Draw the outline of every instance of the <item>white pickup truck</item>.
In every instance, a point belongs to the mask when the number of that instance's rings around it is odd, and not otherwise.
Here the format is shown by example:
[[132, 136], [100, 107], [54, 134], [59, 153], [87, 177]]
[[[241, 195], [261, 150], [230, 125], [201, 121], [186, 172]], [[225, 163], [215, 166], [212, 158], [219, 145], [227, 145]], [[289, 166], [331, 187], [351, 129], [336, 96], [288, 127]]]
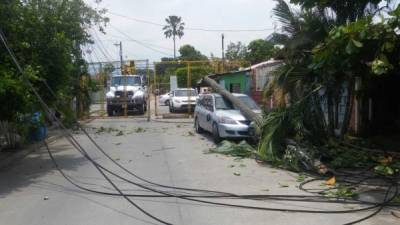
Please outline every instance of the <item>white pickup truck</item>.
[[124, 112], [125, 108], [129, 112], [136, 111], [140, 114], [144, 114], [147, 108], [147, 96], [143, 80], [140, 75], [115, 75], [112, 76], [109, 90], [106, 94], [107, 104], [107, 112], [108, 116], [112, 116], [116, 113], [120, 112]]

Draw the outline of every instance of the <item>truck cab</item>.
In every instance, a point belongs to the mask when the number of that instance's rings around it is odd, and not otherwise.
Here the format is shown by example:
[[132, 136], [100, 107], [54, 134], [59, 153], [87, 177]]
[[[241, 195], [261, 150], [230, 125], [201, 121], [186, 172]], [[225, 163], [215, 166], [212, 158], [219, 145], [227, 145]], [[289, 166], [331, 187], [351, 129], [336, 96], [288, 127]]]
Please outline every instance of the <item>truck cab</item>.
[[140, 75], [114, 75], [111, 77], [109, 90], [106, 94], [107, 104], [107, 112], [108, 116], [112, 116], [116, 113], [120, 113], [125, 111], [130, 112], [135, 111], [142, 115], [145, 113], [147, 106], [147, 94], [145, 90], [144, 81]]

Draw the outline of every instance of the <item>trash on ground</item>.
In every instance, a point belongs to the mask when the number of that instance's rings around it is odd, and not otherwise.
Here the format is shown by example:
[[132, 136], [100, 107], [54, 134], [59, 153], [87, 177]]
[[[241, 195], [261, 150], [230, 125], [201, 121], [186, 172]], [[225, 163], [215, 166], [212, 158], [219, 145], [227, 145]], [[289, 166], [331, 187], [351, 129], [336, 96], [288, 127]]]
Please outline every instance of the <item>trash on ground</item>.
[[283, 188], [289, 187], [289, 185], [285, 183], [279, 183], [279, 185], [282, 189]]
[[332, 186], [330, 185], [334, 185], [336, 182], [336, 177], [334, 176], [332, 177], [326, 181], [326, 184]]

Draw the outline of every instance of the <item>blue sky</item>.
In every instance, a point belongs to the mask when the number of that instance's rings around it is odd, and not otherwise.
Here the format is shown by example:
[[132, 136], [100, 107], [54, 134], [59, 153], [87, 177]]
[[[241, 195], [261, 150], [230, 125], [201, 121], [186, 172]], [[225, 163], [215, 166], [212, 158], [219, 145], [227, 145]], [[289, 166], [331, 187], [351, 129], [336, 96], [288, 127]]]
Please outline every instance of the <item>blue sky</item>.
[[[128, 17], [152, 22], [164, 25], [166, 16], [173, 15], [181, 16], [187, 27], [203, 28], [210, 29], [260, 29], [269, 28], [269, 30], [253, 32], [224, 32], [225, 36], [225, 43], [241, 41], [248, 44], [251, 40], [267, 37], [272, 32], [276, 22], [272, 15], [272, 10], [275, 4], [273, 0], [157, 0], [104, 0], [98, 5], [94, 4], [94, 0], [84, 0], [93, 7], [105, 8], [110, 11], [107, 15], [110, 19], [110, 24], [106, 29], [106, 36], [97, 31], [96, 44], [93, 46], [94, 50], [92, 57], [95, 62], [98, 59], [102, 61], [108, 58], [112, 60], [118, 60], [118, 48], [113, 44], [122, 40], [124, 52], [124, 58], [135, 59], [148, 59], [152, 61], [159, 61], [161, 57], [165, 57], [169, 55], [173, 55], [173, 45], [171, 39], [166, 39], [163, 34], [162, 27], [138, 22], [111, 14], [111, 13], [123, 15]], [[221, 32], [208, 32], [192, 30], [186, 30], [184, 35], [177, 43], [178, 47], [185, 44], [190, 44], [209, 57], [211, 53], [219, 57], [221, 54]], [[108, 56], [106, 58], [99, 48], [106, 48], [102, 51]], [[141, 45], [134, 41], [132, 39], [139, 41]], [[124, 34], [120, 33], [121, 30]]]

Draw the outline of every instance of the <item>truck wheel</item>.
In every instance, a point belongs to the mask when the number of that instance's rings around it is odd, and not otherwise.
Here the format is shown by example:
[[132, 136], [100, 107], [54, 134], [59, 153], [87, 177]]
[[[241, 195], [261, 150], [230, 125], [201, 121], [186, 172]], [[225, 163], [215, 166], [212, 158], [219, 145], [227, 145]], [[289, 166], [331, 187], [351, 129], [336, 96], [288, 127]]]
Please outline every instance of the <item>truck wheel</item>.
[[144, 115], [145, 111], [145, 104], [141, 104], [140, 106], [139, 104], [138, 110], [140, 115]]
[[111, 106], [107, 105], [107, 114], [109, 117], [113, 116], [114, 112], [114, 110]]

